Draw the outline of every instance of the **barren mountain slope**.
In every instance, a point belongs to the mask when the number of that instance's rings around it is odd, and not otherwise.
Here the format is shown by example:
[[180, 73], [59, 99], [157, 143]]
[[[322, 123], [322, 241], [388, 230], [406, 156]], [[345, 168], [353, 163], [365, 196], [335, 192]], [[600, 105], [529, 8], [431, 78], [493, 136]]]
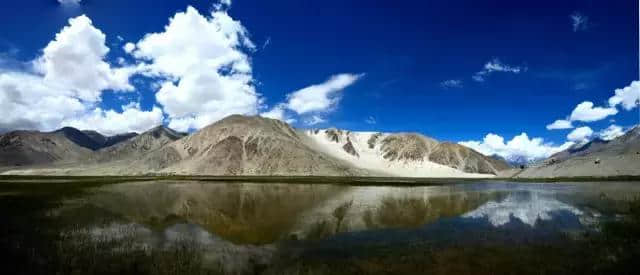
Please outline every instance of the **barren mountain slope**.
[[398, 176], [417, 177], [487, 177], [509, 167], [506, 163], [490, 158], [463, 146], [449, 143], [440, 143], [434, 139], [413, 133], [399, 133], [395, 134], [368, 132], [353, 132], [336, 129], [328, 129], [324, 130], [310, 130], [305, 132], [311, 141], [314, 148], [346, 161], [357, 167], [378, 171]]
[[100, 150], [91, 156], [91, 160], [102, 162], [116, 161], [120, 160], [137, 159], [148, 153], [159, 149], [164, 146], [185, 136], [184, 134], [162, 126], [158, 126], [133, 138], [112, 146]]
[[429, 160], [433, 162], [443, 164], [463, 171], [469, 173], [496, 174], [501, 171], [506, 170], [511, 168], [505, 161], [485, 156], [478, 152], [470, 148], [458, 144], [445, 142], [438, 145], [429, 156]]
[[56, 162], [72, 162], [83, 158], [90, 154], [91, 150], [80, 146], [76, 144], [59, 132], [45, 133], [34, 131], [14, 131], [3, 135], [0, 139], [0, 166], [16, 166], [39, 165], [50, 164]]
[[599, 142], [596, 144], [587, 144], [585, 148], [573, 148], [563, 152], [558, 153], [547, 160], [539, 166], [526, 169], [516, 176], [524, 178], [547, 178], [556, 177], [603, 176], [640, 175], [640, 128], [636, 127], [626, 133], [622, 136], [608, 142]]
[[83, 132], [97, 143], [99, 144], [99, 149], [108, 147], [122, 142], [137, 136], [137, 133], [130, 133], [120, 134], [112, 136], [105, 136], [95, 131], [89, 130], [85, 130], [81, 132]]
[[71, 141], [80, 146], [94, 151], [103, 148], [108, 147], [127, 140], [138, 135], [135, 133], [128, 133], [119, 135], [111, 136], [105, 136], [95, 131], [81, 131], [75, 128], [69, 127], [64, 127], [60, 129], [53, 132], [54, 133], [62, 135]]
[[189, 136], [185, 137], [149, 154], [132, 165], [141, 171], [151, 170], [166, 173], [202, 175], [367, 175], [371, 173], [360, 169], [356, 169], [346, 163], [314, 150], [307, 145], [298, 133], [287, 124], [278, 120], [252, 116], [233, 115], [204, 128]]

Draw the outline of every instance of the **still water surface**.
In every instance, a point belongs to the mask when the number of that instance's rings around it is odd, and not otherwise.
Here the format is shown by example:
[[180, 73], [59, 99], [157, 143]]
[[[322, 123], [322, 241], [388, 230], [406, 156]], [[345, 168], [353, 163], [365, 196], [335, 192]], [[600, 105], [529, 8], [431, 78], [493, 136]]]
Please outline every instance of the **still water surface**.
[[582, 236], [586, 233], [598, 234], [600, 223], [623, 218], [628, 209], [628, 203], [640, 194], [640, 184], [632, 182], [557, 183], [549, 184], [496, 182], [484, 182], [420, 187], [353, 186], [326, 184], [209, 183], [182, 181], [132, 182], [94, 188], [85, 196], [67, 201], [50, 214], [55, 217], [73, 217], [74, 224], [63, 233], [71, 240], [118, 243], [109, 249], [169, 249], [186, 244], [197, 246], [204, 267], [214, 268], [229, 273], [254, 273], [258, 267], [266, 267], [280, 262], [314, 258], [320, 261], [371, 256], [372, 251], [396, 251], [428, 246], [432, 250], [489, 244], [508, 246], [551, 243]]

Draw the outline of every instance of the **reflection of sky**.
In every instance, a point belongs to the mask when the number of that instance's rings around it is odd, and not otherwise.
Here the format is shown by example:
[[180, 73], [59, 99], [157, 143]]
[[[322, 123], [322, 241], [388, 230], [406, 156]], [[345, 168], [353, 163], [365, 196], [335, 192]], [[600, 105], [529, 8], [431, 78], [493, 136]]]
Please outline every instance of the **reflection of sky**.
[[488, 202], [474, 210], [463, 215], [462, 218], [487, 218], [492, 225], [496, 227], [505, 225], [510, 221], [512, 217], [520, 221], [533, 227], [540, 220], [545, 221], [553, 219], [551, 213], [562, 211], [567, 211], [577, 216], [583, 215], [582, 211], [572, 206], [557, 200], [551, 197], [546, 197], [538, 193], [534, 192], [532, 193], [515, 193], [509, 194], [503, 201], [492, 201]]

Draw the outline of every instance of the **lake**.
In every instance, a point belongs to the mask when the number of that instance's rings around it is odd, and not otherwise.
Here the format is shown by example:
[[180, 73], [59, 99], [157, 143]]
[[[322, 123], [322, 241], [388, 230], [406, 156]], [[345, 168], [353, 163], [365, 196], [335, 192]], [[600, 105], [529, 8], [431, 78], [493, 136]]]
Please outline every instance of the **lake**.
[[110, 274], [134, 273], [161, 274], [458, 274], [625, 273], [635, 267], [634, 257], [639, 253], [640, 182], [521, 183], [504, 181], [462, 181], [433, 186], [373, 186], [318, 183], [314, 184], [180, 181], [175, 180], [106, 182], [82, 180], [8, 180], [0, 183], [1, 217], [3, 221], [0, 244], [9, 255], [3, 259], [11, 262], [10, 271], [17, 273]]

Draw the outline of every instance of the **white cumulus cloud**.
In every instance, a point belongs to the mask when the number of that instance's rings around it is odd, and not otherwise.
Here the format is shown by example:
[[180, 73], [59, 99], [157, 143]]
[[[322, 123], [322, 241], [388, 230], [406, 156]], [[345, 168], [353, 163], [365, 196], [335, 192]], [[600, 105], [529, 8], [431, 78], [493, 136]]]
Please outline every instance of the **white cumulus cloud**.
[[603, 119], [609, 116], [614, 115], [618, 113], [617, 109], [614, 107], [606, 107], [608, 108], [600, 107], [594, 107], [593, 103], [589, 101], [584, 101], [576, 106], [569, 118], [573, 121], [578, 121], [589, 122], [598, 121]]
[[613, 107], [620, 105], [627, 111], [637, 107], [640, 101], [640, 81], [633, 81], [630, 85], [624, 88], [615, 90], [615, 95], [609, 99], [609, 104]]
[[44, 74], [44, 80], [72, 91], [81, 99], [87, 101], [97, 101], [102, 91], [108, 89], [123, 91], [131, 91], [135, 88], [129, 84], [129, 78], [134, 71], [129, 68], [113, 68], [104, 60], [109, 50], [105, 43], [105, 34], [93, 26], [92, 22], [87, 16], [83, 15], [69, 20], [69, 25], [63, 28], [43, 50], [43, 55], [34, 62], [37, 72]]
[[568, 120], [557, 120], [545, 127], [549, 130], [562, 129], [570, 129], [574, 127], [572, 124], [572, 122]]
[[584, 126], [575, 129], [566, 136], [568, 140], [573, 142], [582, 143], [586, 142], [591, 138], [593, 134], [593, 130], [589, 127], [588, 126]]
[[157, 126], [163, 124], [163, 115], [161, 109], [155, 106], [149, 111], [142, 111], [138, 103], [132, 103], [122, 107], [123, 111], [120, 113], [113, 110], [105, 110], [98, 108], [92, 110], [82, 115], [70, 118], [62, 122], [63, 125], [69, 126], [84, 130], [87, 129], [95, 130], [103, 134], [109, 135], [113, 135], [126, 132], [134, 132], [141, 133]]
[[294, 92], [288, 95], [288, 99], [286, 104], [287, 108], [295, 112], [300, 115], [315, 112], [326, 112], [331, 110], [340, 100], [340, 91], [351, 85], [363, 76], [363, 74], [341, 74], [333, 76], [324, 83], [313, 85]]
[[129, 42], [127, 43], [123, 46], [123, 50], [127, 53], [131, 53], [135, 50], [135, 46], [136, 47], [134, 43]]
[[551, 143], [546, 143], [543, 138], [530, 138], [526, 133], [522, 133], [519, 135], [514, 137], [509, 141], [505, 143], [505, 139], [501, 136], [489, 132], [482, 141], [467, 141], [459, 142], [459, 144], [469, 147], [487, 156], [497, 155], [508, 160], [518, 159], [523, 158], [529, 161], [533, 161], [549, 157], [553, 154], [566, 149], [574, 144], [571, 142], [567, 142], [561, 145], [557, 146]]
[[0, 75], [0, 129], [12, 130], [16, 129], [35, 130], [53, 130], [60, 126], [60, 122], [64, 119], [84, 112], [86, 107], [75, 95], [75, 93], [62, 87], [56, 86], [49, 83], [45, 82], [42, 76], [38, 75], [21, 72], [2, 72]]
[[186, 11], [176, 13], [163, 32], [148, 34], [141, 40], [137, 42], [132, 54], [138, 59], [146, 62], [142, 69], [143, 74], [160, 77], [164, 80], [155, 97], [169, 118], [169, 126], [180, 131], [186, 131], [190, 129], [198, 129], [231, 114], [257, 114], [262, 101], [261, 96], [255, 90], [250, 60], [245, 50], [254, 50], [255, 46], [248, 37], [248, 32], [242, 24], [230, 17], [224, 9], [216, 8], [208, 16], [200, 14], [195, 8], [189, 6]]
[[[69, 25], [63, 28], [42, 51], [42, 55], [37, 57], [30, 63], [35, 65], [33, 71], [4, 70], [0, 72], [0, 128], [9, 130], [18, 129], [43, 130], [47, 131], [66, 126], [66, 122], [75, 121], [97, 110], [111, 114], [119, 114], [112, 110], [106, 111], [95, 108], [100, 99], [102, 91], [107, 89], [129, 91], [133, 89], [129, 82], [130, 75], [136, 71], [132, 68], [124, 67], [114, 68], [104, 60], [109, 50], [105, 44], [105, 35], [98, 29], [94, 27], [90, 19], [83, 15], [69, 20]], [[111, 127], [112, 132], [123, 132], [132, 129], [125, 124], [118, 124]], [[121, 114], [123, 121], [137, 120], [140, 116], [128, 117], [133, 112], [129, 111]], [[84, 129], [100, 130], [102, 125], [95, 123], [88, 123]]]
[[607, 141], [612, 140], [620, 136], [624, 135], [625, 132], [622, 127], [614, 124], [611, 125], [605, 129], [601, 130], [598, 134], [599, 138], [600, 138]]

